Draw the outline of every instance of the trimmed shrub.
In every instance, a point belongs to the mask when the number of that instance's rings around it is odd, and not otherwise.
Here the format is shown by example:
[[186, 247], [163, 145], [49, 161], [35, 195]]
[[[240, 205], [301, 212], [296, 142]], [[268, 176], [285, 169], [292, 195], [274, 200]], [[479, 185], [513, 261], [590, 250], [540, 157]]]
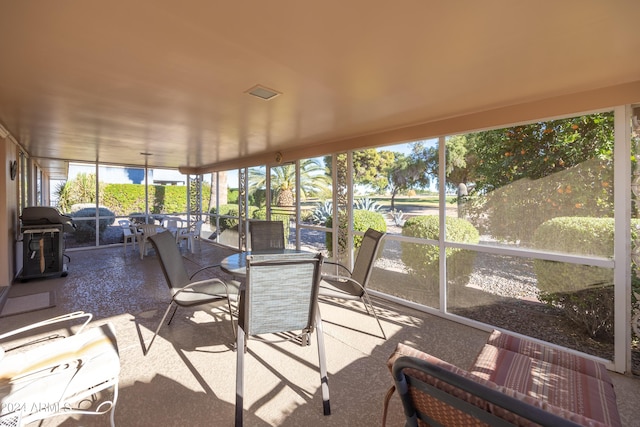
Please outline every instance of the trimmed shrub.
[[[412, 273], [424, 280], [429, 287], [438, 286], [439, 280], [439, 246], [405, 242], [401, 242], [402, 260], [406, 266], [410, 268]], [[448, 282], [465, 285], [474, 267], [476, 252], [454, 248], [446, 248]], [[439, 240], [439, 217], [435, 214], [425, 216], [417, 216], [407, 219], [402, 230], [402, 236]], [[477, 244], [479, 240], [479, 232], [468, 220], [452, 217], [446, 217], [445, 221], [447, 240], [456, 242]]]
[[[543, 260], [535, 260], [534, 265], [541, 301], [561, 309], [572, 322], [585, 329], [591, 337], [613, 338], [614, 328], [614, 292], [613, 269]], [[558, 217], [542, 223], [534, 233], [534, 248], [555, 252], [612, 257], [614, 248], [614, 218], [574, 217]], [[631, 225], [632, 243], [636, 239], [640, 220], [634, 219]], [[638, 280], [635, 276], [632, 285], [634, 290], [638, 290]]]
[[[386, 222], [383, 215], [377, 212], [366, 210], [353, 210], [354, 231], [366, 232], [366, 230], [370, 228], [385, 233], [387, 230]], [[333, 246], [332, 241], [333, 237], [333, 233], [327, 231], [326, 236], [326, 242], [327, 248], [330, 252]], [[355, 235], [353, 245], [355, 251], [360, 247], [362, 240], [362, 236], [358, 235]], [[326, 219], [325, 227], [332, 228], [332, 215]]]
[[[228, 229], [237, 229], [239, 223], [238, 218], [239, 214], [238, 205], [236, 204], [221, 204], [217, 210], [215, 207], [211, 208], [210, 213], [215, 214], [232, 216], [235, 218], [220, 218], [220, 224], [221, 232]], [[249, 206], [248, 211], [249, 219], [253, 217], [254, 213], [258, 208], [254, 206]], [[211, 221], [215, 224], [214, 220]]]
[[[95, 218], [96, 214], [96, 208], [83, 208], [71, 214], [76, 228], [74, 235], [77, 242], [90, 242], [95, 241], [95, 237], [96, 219], [76, 219], [74, 218], [91, 217]], [[98, 226], [100, 237], [108, 226], [112, 225], [115, 221], [115, 213], [104, 207], [100, 207], [99, 212], [100, 218]]]
[[[614, 234], [614, 218], [572, 217], [558, 217], [542, 223], [534, 233], [533, 248], [562, 253], [589, 255], [608, 257], [613, 256]], [[537, 277], [538, 287], [542, 293], [551, 294], [558, 292], [571, 292], [591, 288], [595, 285], [599, 285], [612, 282], [612, 269], [540, 260], [534, 260], [534, 270]]]

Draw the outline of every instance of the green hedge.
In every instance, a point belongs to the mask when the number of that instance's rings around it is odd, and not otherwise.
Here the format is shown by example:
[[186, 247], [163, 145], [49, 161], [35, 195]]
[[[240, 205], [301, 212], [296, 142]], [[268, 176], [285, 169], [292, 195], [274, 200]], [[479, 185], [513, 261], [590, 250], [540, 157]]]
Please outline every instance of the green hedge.
[[[133, 212], [145, 212], [145, 192], [144, 185], [138, 184], [106, 184], [101, 195], [101, 205], [108, 207], [116, 216], [129, 216]], [[151, 185], [148, 187], [149, 199], [149, 211], [156, 214], [165, 213], [178, 213], [187, 211], [187, 186], [173, 186]], [[202, 195], [203, 203], [207, 203], [210, 197], [211, 191], [211, 186], [203, 183], [202, 190]]]
[[[365, 210], [353, 210], [354, 231], [359, 231], [364, 233], [369, 228], [385, 233], [387, 230], [386, 222], [384, 217], [381, 213]], [[326, 232], [326, 242], [327, 248], [330, 252], [333, 246], [332, 242], [333, 236], [333, 232]], [[356, 250], [360, 247], [362, 240], [362, 236], [358, 235], [354, 235], [353, 249]], [[325, 226], [331, 229], [332, 225], [332, 216], [327, 218]]]
[[[542, 223], [534, 233], [533, 248], [554, 252], [609, 257], [613, 256], [614, 234], [614, 218], [572, 217], [558, 217]], [[540, 260], [534, 260], [534, 266], [539, 290], [544, 293], [569, 292], [587, 289], [595, 285], [607, 283], [613, 283], [613, 270], [604, 268]]]
[[[569, 319], [582, 328], [593, 337], [613, 338], [614, 328], [614, 290], [613, 269], [543, 260], [535, 260], [534, 265], [541, 301], [561, 309]], [[614, 218], [574, 217], [558, 217], [542, 223], [534, 233], [534, 247], [541, 250], [563, 253], [612, 257], [614, 250]], [[637, 231], [640, 226], [640, 220], [634, 219], [631, 225], [632, 243], [637, 237]], [[637, 277], [632, 274], [632, 287], [637, 293], [640, 288]]]
[[[220, 218], [220, 224], [221, 232], [228, 229], [237, 229], [239, 222], [238, 218], [239, 216], [239, 210], [237, 204], [221, 204], [218, 209], [214, 207], [210, 209], [210, 213], [215, 215], [215, 214], [232, 216], [235, 218]], [[254, 213], [259, 209], [254, 206], [248, 206], [248, 212], [249, 218], [254, 217]]]
[[[410, 268], [412, 273], [424, 280], [429, 287], [437, 287], [439, 283], [439, 247], [435, 245], [401, 242], [402, 260], [406, 266]], [[474, 267], [476, 252], [454, 248], [446, 248], [448, 283], [465, 284]], [[439, 240], [439, 218], [436, 214], [427, 216], [417, 216], [407, 219], [402, 230], [402, 236]], [[479, 232], [469, 221], [453, 217], [446, 217], [445, 221], [447, 240], [456, 242], [477, 244], [479, 240]]]

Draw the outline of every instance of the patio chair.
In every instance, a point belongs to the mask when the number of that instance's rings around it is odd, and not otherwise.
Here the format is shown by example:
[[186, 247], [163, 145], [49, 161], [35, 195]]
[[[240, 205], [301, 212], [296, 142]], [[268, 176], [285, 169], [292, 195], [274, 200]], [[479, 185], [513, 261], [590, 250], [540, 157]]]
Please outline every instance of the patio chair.
[[136, 234], [140, 251], [140, 257], [142, 260], [146, 254], [147, 256], [148, 249], [147, 245], [149, 237], [155, 235], [159, 226], [154, 224], [141, 224], [136, 227], [137, 231]]
[[128, 219], [123, 219], [118, 221], [118, 223], [121, 227], [123, 231], [123, 248], [126, 255], [127, 244], [130, 242], [132, 245], [135, 252], [136, 247], [136, 235], [135, 230], [132, 229], [131, 223]]
[[187, 240], [187, 247], [193, 254], [195, 250], [195, 240], [200, 238], [201, 230], [205, 221], [199, 220], [194, 223], [188, 228], [179, 229], [176, 235], [176, 242], [180, 245], [182, 240]]
[[320, 296], [335, 298], [346, 300], [357, 300], [362, 302], [368, 314], [373, 314], [382, 333], [383, 338], [386, 339], [386, 335], [369, 296], [366, 288], [370, 277], [379, 247], [385, 234], [370, 228], [365, 233], [352, 270], [341, 264], [327, 261], [323, 264], [331, 264], [338, 267], [338, 275], [326, 274], [322, 274], [322, 281], [320, 285]]
[[183, 220], [179, 217], [171, 216], [166, 216], [161, 219], [161, 227], [165, 229], [170, 231], [173, 235], [177, 237], [178, 233], [184, 228], [183, 224]]
[[247, 267], [246, 288], [241, 296], [237, 338], [236, 406], [235, 425], [239, 427], [243, 425], [244, 372], [244, 354], [246, 350], [246, 340], [251, 339], [274, 342], [261, 336], [265, 334], [295, 333], [296, 334], [276, 341], [292, 340], [300, 337], [306, 345], [310, 334], [316, 329], [319, 362], [320, 380], [323, 399], [323, 415], [330, 415], [330, 405], [323, 332], [317, 300], [322, 254], [269, 255], [264, 254], [247, 256]]
[[449, 425], [472, 426], [476, 425], [497, 426], [530, 425], [554, 427], [577, 427], [585, 424], [570, 420], [536, 405], [534, 399], [512, 390], [507, 394], [498, 387], [480, 383], [470, 378], [427, 360], [415, 357], [401, 356], [391, 365], [394, 384], [387, 393], [384, 400], [382, 426], [385, 427], [389, 401], [396, 388], [403, 406], [407, 427], [434, 425]]
[[190, 277], [187, 271], [181, 254], [176, 244], [174, 236], [168, 230], [149, 237], [149, 239], [156, 251], [159, 260], [167, 283], [172, 293], [172, 298], [145, 352], [145, 356], [150, 349], [171, 308], [175, 308], [167, 324], [169, 326], [178, 307], [193, 307], [206, 304], [221, 305], [226, 304], [231, 318], [231, 326], [232, 332], [235, 337], [235, 330], [233, 326], [233, 313], [231, 301], [236, 299], [238, 292], [237, 281], [228, 284], [217, 278], [213, 278], [197, 281], [191, 281], [194, 275], [210, 266], [199, 270]]
[[[108, 323], [97, 327], [85, 328], [92, 318], [91, 313], [75, 312], [32, 324], [0, 335], [0, 341], [26, 332], [38, 334], [37, 329], [51, 330], [52, 325], [66, 323], [71, 330], [72, 322], [84, 318], [84, 322], [75, 333], [67, 337], [55, 334], [33, 340], [6, 350], [1, 357], [0, 370], [0, 426], [20, 426], [57, 415], [78, 414], [100, 415], [111, 411], [110, 422], [114, 426], [114, 412], [118, 394], [118, 382], [120, 363], [114, 327]], [[94, 409], [87, 408], [87, 402], [91, 402]]]
[[282, 221], [269, 221], [257, 220], [249, 222], [249, 227], [251, 247], [251, 251], [255, 252], [284, 249], [285, 248], [284, 233], [284, 225]]

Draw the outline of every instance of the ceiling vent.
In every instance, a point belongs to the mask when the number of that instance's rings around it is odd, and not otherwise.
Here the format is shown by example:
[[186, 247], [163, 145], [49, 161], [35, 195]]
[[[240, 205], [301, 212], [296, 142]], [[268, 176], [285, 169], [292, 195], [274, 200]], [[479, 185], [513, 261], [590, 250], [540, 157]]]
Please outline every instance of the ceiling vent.
[[281, 93], [271, 89], [265, 87], [260, 85], [257, 85], [246, 91], [246, 93], [255, 96], [264, 100], [270, 100], [276, 97], [281, 94]]

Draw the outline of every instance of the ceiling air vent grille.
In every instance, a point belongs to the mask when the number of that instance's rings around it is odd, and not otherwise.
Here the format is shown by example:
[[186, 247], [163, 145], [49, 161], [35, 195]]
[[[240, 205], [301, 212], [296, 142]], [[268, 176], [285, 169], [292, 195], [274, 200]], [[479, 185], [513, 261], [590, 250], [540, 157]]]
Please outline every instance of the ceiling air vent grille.
[[260, 85], [256, 85], [250, 89], [245, 92], [249, 94], [255, 96], [264, 100], [270, 100], [276, 97], [282, 93], [276, 91]]

